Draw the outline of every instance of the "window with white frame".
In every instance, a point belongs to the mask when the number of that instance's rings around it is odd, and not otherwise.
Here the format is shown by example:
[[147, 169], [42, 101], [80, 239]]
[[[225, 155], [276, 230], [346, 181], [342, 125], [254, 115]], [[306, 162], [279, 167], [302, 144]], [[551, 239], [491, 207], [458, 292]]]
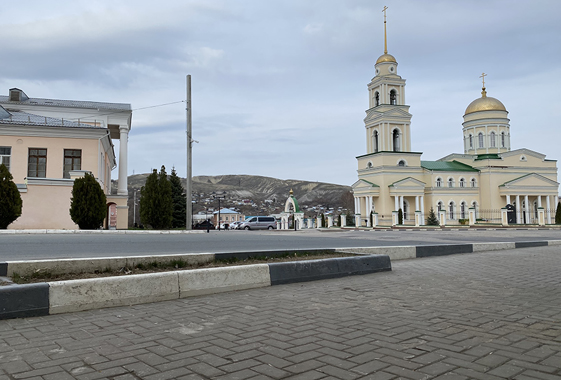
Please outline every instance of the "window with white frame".
[[504, 149], [505, 145], [505, 132], [501, 132], [501, 147], [503, 147]]
[[492, 148], [496, 147], [496, 137], [495, 132], [491, 132], [490, 137], [490, 144]]
[[483, 148], [484, 146], [484, 137], [483, 133], [480, 132], [478, 135], [479, 144], [479, 148]]
[[472, 149], [473, 149], [473, 136], [471, 133], [469, 136], [469, 148]]
[[462, 219], [466, 219], [466, 206], [467, 206], [465, 202], [461, 202], [460, 209], [460, 218]]
[[64, 157], [63, 174], [63, 178], [70, 179], [70, 171], [77, 170], [81, 170], [81, 157], [82, 151], [79, 149], [64, 149]]
[[378, 91], [376, 91], [375, 94], [375, 106], [378, 106], [380, 103], [380, 96]]
[[454, 186], [454, 180], [451, 176], [449, 179], [448, 177], [448, 186], [449, 188], [453, 188]]
[[451, 219], [455, 219], [454, 210], [454, 204], [452, 200], [449, 204], [449, 218]]
[[7, 168], [9, 171], [10, 169], [11, 149], [11, 147], [0, 146], [0, 164], [4, 164]]
[[436, 187], [442, 187], [442, 178], [438, 177], [436, 180]]
[[437, 209], [438, 211], [442, 211], [444, 210], [443, 203], [444, 202], [440, 201], [437, 204]]
[[472, 204], [471, 205], [474, 209], [476, 220], [478, 216], [478, 205], [476, 201], [472, 201]]
[[476, 180], [475, 178], [471, 178], [470, 183], [471, 181], [471, 187], [475, 188], [477, 185]]
[[375, 153], [379, 151], [379, 134], [377, 130], [373, 133], [373, 149]]
[[397, 105], [397, 95], [396, 91], [392, 89], [390, 92], [390, 104], [393, 105]]
[[465, 178], [461, 177], [463, 178], [460, 178], [459, 185], [461, 187], [465, 187]]
[[400, 160], [398, 163], [398, 166], [403, 167], [407, 166], [406, 165], [405, 161], [404, 160]]

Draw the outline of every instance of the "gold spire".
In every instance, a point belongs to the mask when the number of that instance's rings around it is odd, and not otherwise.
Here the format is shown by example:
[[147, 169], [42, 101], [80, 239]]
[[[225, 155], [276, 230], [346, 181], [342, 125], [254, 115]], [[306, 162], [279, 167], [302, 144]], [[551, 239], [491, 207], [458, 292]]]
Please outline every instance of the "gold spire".
[[387, 47], [387, 40], [386, 23], [386, 10], [389, 8], [386, 6], [385, 5], [383, 9], [384, 15], [384, 54], [388, 54]]
[[291, 197], [293, 194], [293, 190], [291, 189], [289, 193]]
[[482, 78], [482, 90], [481, 95], [482, 93], [482, 98], [486, 98], [487, 92], [486, 94], [485, 81], [485, 76], [487, 76], [487, 74], [483, 73], [482, 74], [479, 78]]

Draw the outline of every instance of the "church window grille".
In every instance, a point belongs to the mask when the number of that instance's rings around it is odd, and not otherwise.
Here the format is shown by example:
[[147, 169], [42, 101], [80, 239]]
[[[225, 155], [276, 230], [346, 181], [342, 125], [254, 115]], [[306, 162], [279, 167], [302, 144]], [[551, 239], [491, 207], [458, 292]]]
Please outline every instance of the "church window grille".
[[483, 148], [484, 146], [484, 138], [483, 133], [480, 132], [478, 135], [479, 144], [479, 148]]
[[400, 133], [398, 129], [394, 129], [392, 134], [393, 140], [393, 151], [395, 152], [399, 152], [400, 150]]
[[378, 91], [376, 91], [375, 94], [375, 106], [379, 106], [380, 104], [380, 95]]
[[390, 104], [393, 105], [397, 105], [397, 94], [395, 90], [391, 90], [390, 93]]
[[440, 177], [436, 179], [436, 187], [442, 187], [442, 177], [441, 179]]
[[492, 148], [496, 147], [496, 143], [495, 132], [491, 132], [490, 137], [490, 141], [491, 139], [490, 144]]

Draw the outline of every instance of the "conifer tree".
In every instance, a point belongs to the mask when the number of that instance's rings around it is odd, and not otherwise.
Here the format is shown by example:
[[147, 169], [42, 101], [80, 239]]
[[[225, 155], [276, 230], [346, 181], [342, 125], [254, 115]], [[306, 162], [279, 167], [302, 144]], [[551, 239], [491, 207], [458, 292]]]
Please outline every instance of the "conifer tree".
[[431, 207], [429, 214], [427, 218], [426, 223], [428, 225], [435, 226], [439, 226], [439, 221], [433, 208]]
[[174, 167], [169, 178], [172, 190], [173, 210], [172, 228], [184, 228], [186, 225], [186, 198], [185, 191], [181, 183], [181, 179], [177, 174]]
[[167, 177], [165, 166], [162, 166], [159, 174], [155, 168], [147, 179], [145, 185], [141, 188], [140, 207], [140, 217], [143, 224], [151, 226], [154, 229], [168, 229], [171, 227], [173, 218], [173, 203], [171, 185]]
[[347, 213], [346, 218], [346, 225], [349, 226], [354, 226], [355, 222], [354, 221], [354, 216], [349, 213]]
[[73, 185], [70, 212], [71, 219], [78, 225], [80, 229], [96, 229], [102, 226], [103, 221], [107, 215], [107, 202], [106, 197], [100, 185], [92, 174], [87, 172], [84, 177], [75, 179]]
[[403, 223], [403, 212], [401, 208], [399, 208], [398, 213], [398, 225], [402, 225]]
[[555, 224], [561, 224], [561, 202], [558, 202], [557, 208], [555, 216]]
[[12, 175], [4, 164], [0, 164], [0, 229], [5, 229], [22, 214], [22, 200], [17, 186], [13, 181]]

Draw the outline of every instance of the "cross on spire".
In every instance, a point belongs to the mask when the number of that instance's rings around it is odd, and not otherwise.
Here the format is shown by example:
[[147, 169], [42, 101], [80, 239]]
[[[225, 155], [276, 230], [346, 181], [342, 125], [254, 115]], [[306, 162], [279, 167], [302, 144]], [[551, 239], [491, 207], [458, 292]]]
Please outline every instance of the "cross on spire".
[[483, 73], [482, 74], [479, 78], [482, 78], [483, 86], [484, 89], [485, 87], [485, 76], [487, 76], [487, 74]]
[[384, 6], [383, 10], [382, 10], [384, 14], [384, 54], [387, 54], [387, 41], [386, 24], [386, 10], [389, 8], [386, 6]]

